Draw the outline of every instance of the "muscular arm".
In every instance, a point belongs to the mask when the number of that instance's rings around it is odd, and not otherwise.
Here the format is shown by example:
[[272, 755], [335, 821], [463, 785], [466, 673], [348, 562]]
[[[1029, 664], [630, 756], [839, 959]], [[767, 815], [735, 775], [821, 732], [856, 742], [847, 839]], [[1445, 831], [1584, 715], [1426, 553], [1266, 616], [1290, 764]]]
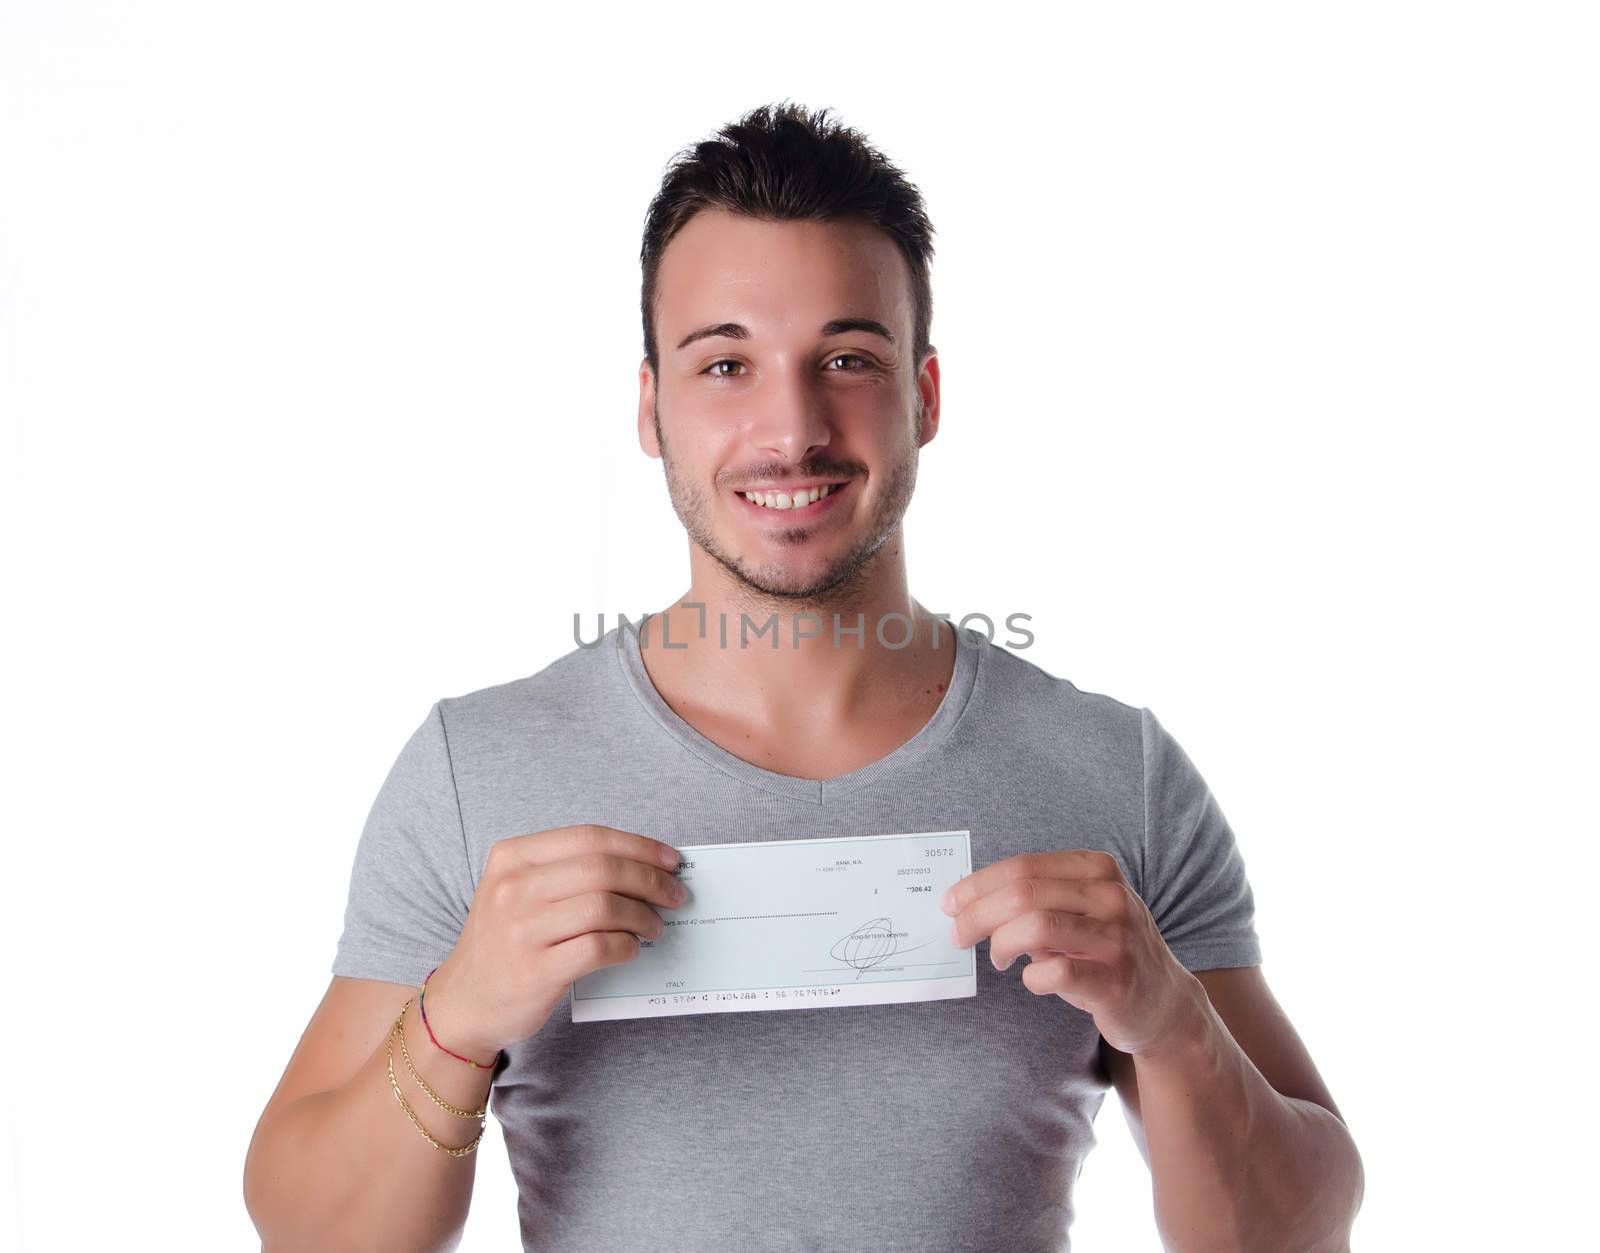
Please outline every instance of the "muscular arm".
[[1191, 1032], [1161, 1056], [1123, 1054], [1101, 1040], [1101, 1057], [1121, 1098], [1134, 1139], [1152, 1172], [1156, 1219], [1165, 1247], [1173, 1253], [1348, 1253], [1350, 1230], [1364, 1191], [1364, 1173], [1356, 1146], [1308, 1054], [1257, 967], [1195, 972], [1205, 996], [1198, 997]]
[[[387, 1031], [415, 988], [384, 982], [334, 976], [257, 1125], [245, 1160], [244, 1201], [267, 1253], [334, 1253], [377, 1248], [398, 1253], [440, 1253], [457, 1247], [467, 1220], [477, 1155], [453, 1156], [434, 1149], [421, 1136], [395, 1100], [388, 1078]], [[491, 1073], [449, 1062], [423, 1032], [413, 1003], [403, 1029], [418, 1071], [443, 1098], [461, 1108], [481, 1109], [490, 1088]], [[396, 1078], [419, 1117], [453, 1145], [471, 1140], [481, 1124], [443, 1114], [419, 1090], [396, 1054]]]

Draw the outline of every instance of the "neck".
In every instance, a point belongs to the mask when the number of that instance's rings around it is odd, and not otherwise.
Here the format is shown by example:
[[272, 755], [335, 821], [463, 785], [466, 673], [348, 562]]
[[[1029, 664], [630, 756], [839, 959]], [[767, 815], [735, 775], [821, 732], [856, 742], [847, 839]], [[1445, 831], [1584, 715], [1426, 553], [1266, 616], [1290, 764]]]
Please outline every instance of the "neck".
[[929, 689], [942, 690], [954, 666], [955, 634], [909, 595], [902, 539], [897, 532], [868, 560], [848, 586], [813, 598], [776, 597], [752, 588], [697, 548], [693, 549], [691, 588], [641, 630], [642, 653], [649, 673], [685, 701], [714, 703], [722, 713], [758, 729], [791, 727], [807, 737], [828, 735], [858, 719], [896, 715], [908, 707], [922, 704]]

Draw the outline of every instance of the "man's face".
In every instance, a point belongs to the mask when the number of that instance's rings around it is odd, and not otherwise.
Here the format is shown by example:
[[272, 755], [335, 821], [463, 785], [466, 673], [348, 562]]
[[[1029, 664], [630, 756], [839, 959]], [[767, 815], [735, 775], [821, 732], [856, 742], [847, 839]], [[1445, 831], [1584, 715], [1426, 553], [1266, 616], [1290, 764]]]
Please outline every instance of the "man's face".
[[[749, 587], [766, 595], [809, 601], [843, 597], [870, 576], [872, 557], [896, 535], [914, 487], [919, 449], [938, 429], [938, 362], [931, 354], [921, 366], [912, 359], [912, 305], [908, 267], [890, 237], [862, 222], [762, 222], [716, 208], [699, 211], [667, 246], [658, 273], [656, 317], [659, 377], [642, 365], [638, 437], [647, 454], [663, 458], [672, 504], [694, 543]], [[786, 492], [789, 509], [751, 502], [746, 492]], [[829, 494], [796, 507], [797, 492], [825, 485]]]

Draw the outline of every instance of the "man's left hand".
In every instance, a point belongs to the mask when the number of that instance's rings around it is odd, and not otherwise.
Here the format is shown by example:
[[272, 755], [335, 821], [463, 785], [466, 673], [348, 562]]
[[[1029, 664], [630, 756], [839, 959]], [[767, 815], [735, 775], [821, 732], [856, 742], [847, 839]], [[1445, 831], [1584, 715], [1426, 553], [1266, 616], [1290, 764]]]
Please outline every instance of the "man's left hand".
[[1194, 1026], [1205, 988], [1171, 953], [1145, 903], [1128, 883], [1117, 861], [1107, 852], [1093, 850], [1021, 853], [978, 870], [955, 883], [940, 904], [954, 918], [953, 941], [962, 948], [989, 937], [991, 962], [1001, 971], [1024, 953], [1031, 958], [1021, 975], [1024, 984], [1034, 995], [1055, 995], [1092, 1015], [1101, 1034], [1113, 1047], [1130, 1054], [1148, 1052], [1183, 1038]]

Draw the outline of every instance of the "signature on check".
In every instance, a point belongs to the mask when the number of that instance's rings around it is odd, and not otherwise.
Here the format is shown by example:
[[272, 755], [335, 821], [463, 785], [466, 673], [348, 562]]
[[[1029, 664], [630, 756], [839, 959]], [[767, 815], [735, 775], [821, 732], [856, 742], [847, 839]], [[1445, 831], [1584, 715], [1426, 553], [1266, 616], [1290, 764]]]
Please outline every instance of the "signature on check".
[[857, 976], [891, 958], [928, 946], [924, 944], [905, 949], [899, 949], [892, 922], [888, 917], [877, 917], [862, 924], [833, 944], [828, 955], [856, 970]]

